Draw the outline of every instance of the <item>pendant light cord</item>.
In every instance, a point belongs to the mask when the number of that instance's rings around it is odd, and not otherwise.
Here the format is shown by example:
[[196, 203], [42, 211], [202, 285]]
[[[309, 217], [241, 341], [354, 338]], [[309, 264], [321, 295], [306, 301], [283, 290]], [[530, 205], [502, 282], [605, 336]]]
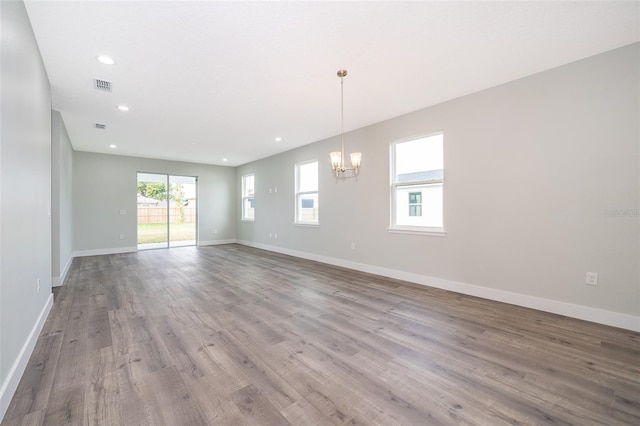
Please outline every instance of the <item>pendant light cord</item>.
[[344, 76], [342, 75], [340, 76], [341, 80], [341, 164], [340, 166], [343, 171], [345, 168], [344, 163], [345, 165], [345, 161], [344, 159], [345, 155], [344, 146], [344, 107], [343, 88], [343, 84]]

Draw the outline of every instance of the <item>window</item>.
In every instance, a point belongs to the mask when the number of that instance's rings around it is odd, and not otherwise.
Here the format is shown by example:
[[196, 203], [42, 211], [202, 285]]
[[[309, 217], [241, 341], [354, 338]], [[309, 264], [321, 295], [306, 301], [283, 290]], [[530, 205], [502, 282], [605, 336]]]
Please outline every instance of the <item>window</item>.
[[409, 216], [422, 216], [422, 192], [413, 192], [409, 194]]
[[317, 225], [319, 223], [318, 184], [318, 161], [308, 162], [296, 164], [296, 203], [295, 222], [298, 224], [313, 224]]
[[242, 220], [253, 221], [255, 218], [255, 198], [254, 200], [255, 179], [254, 174], [250, 174], [242, 176]]
[[391, 145], [391, 231], [444, 233], [443, 224], [443, 188], [444, 172], [443, 149], [443, 133], [430, 136], [396, 142]]

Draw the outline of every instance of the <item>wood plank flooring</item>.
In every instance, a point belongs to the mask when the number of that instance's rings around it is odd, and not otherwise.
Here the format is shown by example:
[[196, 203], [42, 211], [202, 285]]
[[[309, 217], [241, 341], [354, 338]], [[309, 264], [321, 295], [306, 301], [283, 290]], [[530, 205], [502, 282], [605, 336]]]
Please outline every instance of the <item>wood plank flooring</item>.
[[314, 425], [434, 425], [445, 424], [490, 425], [511, 424], [640, 425], [640, 334], [290, 257], [238, 245], [200, 247], [191, 247], [74, 259], [66, 284], [57, 291], [54, 305], [2, 425]]

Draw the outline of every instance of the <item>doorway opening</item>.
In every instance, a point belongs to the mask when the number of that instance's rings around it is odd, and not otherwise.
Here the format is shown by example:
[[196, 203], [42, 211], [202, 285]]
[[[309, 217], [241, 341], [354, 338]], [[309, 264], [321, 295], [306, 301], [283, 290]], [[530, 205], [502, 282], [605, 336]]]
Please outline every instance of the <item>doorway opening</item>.
[[137, 246], [138, 250], [187, 246], [197, 245], [197, 177], [138, 172], [137, 177]]

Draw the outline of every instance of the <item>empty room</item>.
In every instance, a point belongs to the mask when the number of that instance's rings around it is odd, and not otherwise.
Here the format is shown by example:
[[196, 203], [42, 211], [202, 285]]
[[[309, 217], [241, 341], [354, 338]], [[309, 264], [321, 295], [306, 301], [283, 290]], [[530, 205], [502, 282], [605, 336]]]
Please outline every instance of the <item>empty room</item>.
[[112, 425], [640, 425], [640, 1], [179, 1], [1, 0], [0, 15], [0, 425]]

